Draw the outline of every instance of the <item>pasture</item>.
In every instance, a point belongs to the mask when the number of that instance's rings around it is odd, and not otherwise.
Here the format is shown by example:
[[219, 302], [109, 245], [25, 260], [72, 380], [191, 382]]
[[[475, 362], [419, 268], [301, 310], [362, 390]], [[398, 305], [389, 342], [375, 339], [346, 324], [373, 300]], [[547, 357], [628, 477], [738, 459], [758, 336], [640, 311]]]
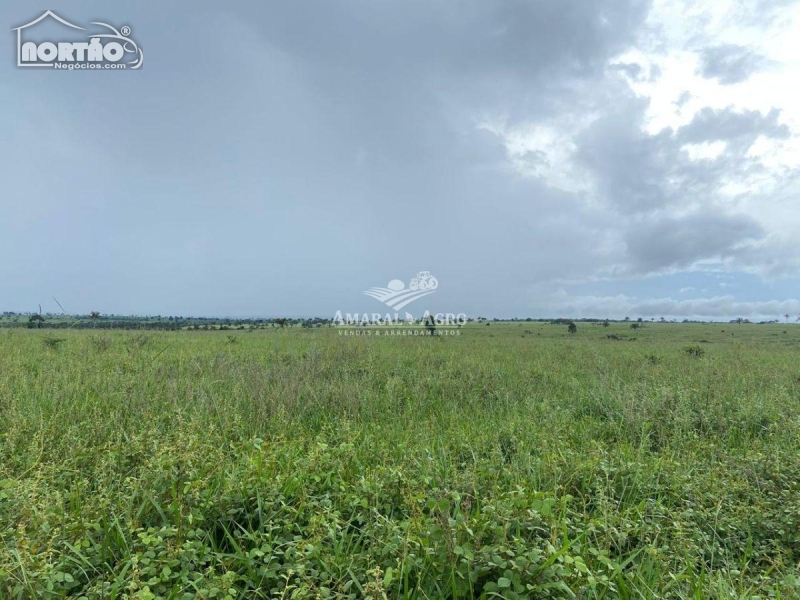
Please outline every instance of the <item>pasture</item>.
[[800, 325], [646, 323], [642, 330], [614, 322], [608, 327], [579, 323], [575, 335], [562, 325], [519, 322], [467, 325], [458, 337], [341, 337], [333, 328], [232, 331], [131, 332], [0, 329], [0, 598], [410, 598], [798, 598], [800, 587]]

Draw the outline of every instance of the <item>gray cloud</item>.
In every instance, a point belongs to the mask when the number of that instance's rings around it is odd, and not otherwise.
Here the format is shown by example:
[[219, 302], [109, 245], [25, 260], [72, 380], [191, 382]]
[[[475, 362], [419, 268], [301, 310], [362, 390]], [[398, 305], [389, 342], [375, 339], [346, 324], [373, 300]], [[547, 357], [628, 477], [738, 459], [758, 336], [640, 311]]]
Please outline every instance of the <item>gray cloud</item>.
[[668, 132], [653, 136], [648, 135], [642, 130], [647, 101], [629, 96], [617, 99], [617, 105], [606, 110], [602, 117], [581, 133], [576, 142], [578, 148], [576, 157], [581, 166], [593, 173], [601, 194], [605, 201], [626, 215], [660, 208], [670, 203], [670, 192], [664, 185], [673, 160]]
[[[566, 271], [603, 260], [569, 256], [569, 248], [584, 246], [591, 253], [597, 228], [582, 213], [580, 203], [535, 182], [519, 182], [506, 170], [503, 146], [476, 129], [476, 118], [491, 114], [518, 121], [556, 112], [568, 82], [600, 78], [608, 59], [631, 43], [646, 13], [646, 3], [605, 1], [588, 9], [578, 0], [560, 7], [524, 2], [461, 5], [420, 2], [400, 6], [362, 2], [265, 5], [251, 2], [226, 8], [206, 2], [188, 14], [177, 6], [149, 11], [131, 3], [117, 3], [109, 16], [130, 21], [149, 57], [143, 71], [118, 77], [47, 77], [0, 66], [5, 100], [21, 107], [12, 126], [20, 143], [5, 150], [2, 161], [12, 167], [3, 185], [26, 194], [26, 203], [14, 206], [8, 195], [3, 208], [24, 215], [27, 226], [0, 224], [3, 239], [23, 258], [0, 265], [0, 278], [13, 284], [0, 290], [0, 304], [23, 308], [56, 294], [70, 310], [139, 311], [256, 314], [322, 314], [360, 297], [362, 289], [425, 267], [441, 273], [443, 298], [448, 287], [491, 308], [496, 300], [473, 275], [485, 271], [499, 284]], [[58, 154], [45, 170], [21, 156]], [[74, 4], [62, 11], [75, 22], [93, 20]], [[10, 23], [25, 20], [5, 4], [2, 13]], [[71, 152], [56, 152], [53, 143], [57, 136]]]
[[[648, 3], [637, 0], [556, 3], [313, 2], [304, 4], [196, 3], [188, 13], [180, 6], [122, 1], [102, 10], [67, 1], [60, 10], [75, 23], [99, 19], [130, 23], [146, 54], [145, 67], [138, 73], [31, 73], [0, 62], [0, 102], [4, 109], [6, 142], [0, 151], [4, 174], [0, 246], [17, 259], [0, 262], [0, 309], [28, 309], [57, 295], [68, 310], [176, 314], [329, 314], [339, 308], [378, 308], [360, 290], [425, 269], [433, 270], [442, 283], [430, 306], [490, 314], [523, 314], [531, 309], [526, 287], [682, 268], [709, 257], [738, 261], [750, 270], [779, 263], [763, 226], [726, 208], [716, 191], [726, 177], [760, 166], [737, 149], [761, 135], [780, 139], [789, 133], [776, 113], [704, 112], [683, 129], [651, 135], [643, 131], [648, 100], [634, 96], [625, 77], [610, 64], [647, 34]], [[545, 177], [524, 177], [512, 168], [504, 140], [478, 126], [489, 121], [520, 129], [554, 120], [582, 124], [573, 140], [577, 150], [569, 159], [589, 191], [557, 190]], [[731, 147], [715, 161], [693, 162], [680, 149], [686, 142], [722, 139]], [[1, 20], [15, 25], [35, 16], [26, 5], [15, 1], [0, 7]], [[534, 149], [523, 160], [556, 169], [566, 166]], [[764, 242], [757, 252], [747, 244]], [[624, 67], [635, 78], [635, 64]]]
[[[666, 129], [656, 134], [647, 134], [643, 127], [647, 101], [639, 98], [616, 95], [617, 105], [602, 111], [602, 115], [578, 136], [576, 158], [579, 165], [590, 173], [597, 185], [598, 197], [617, 218], [618, 242], [625, 249], [607, 258], [617, 265], [605, 272], [624, 274], [643, 274], [693, 268], [697, 262], [713, 260], [737, 268], [762, 268], [763, 273], [791, 275], [797, 263], [788, 257], [797, 255], [796, 250], [778, 249], [774, 242], [767, 243], [767, 231], [753, 217], [736, 213], [718, 190], [732, 178], [763, 174], [764, 168], [758, 158], [746, 154], [759, 135], [771, 139], [786, 139], [790, 134], [788, 127], [779, 122], [780, 113], [776, 108], [768, 112], [701, 109], [691, 122], [675, 131]], [[682, 149], [686, 145], [722, 140], [727, 145], [718, 157], [708, 160], [694, 160]]]
[[791, 134], [787, 125], [779, 123], [780, 111], [776, 108], [765, 114], [755, 111], [736, 111], [730, 107], [721, 110], [717, 110], [707, 107], [699, 110], [690, 123], [680, 128], [677, 132], [677, 138], [680, 143], [695, 143], [718, 140], [732, 143], [741, 149], [746, 150], [760, 136], [775, 139], [786, 139]]
[[702, 50], [700, 54], [701, 58], [700, 74], [704, 77], [718, 80], [720, 84], [727, 85], [741, 83], [765, 66], [766, 62], [765, 58], [747, 47], [731, 44], [708, 47]]
[[618, 63], [611, 65], [610, 69], [619, 71], [623, 73], [627, 76], [634, 80], [639, 80], [643, 74], [643, 70], [642, 66], [636, 63]]
[[747, 216], [704, 211], [678, 217], [660, 215], [647, 218], [633, 224], [626, 237], [628, 248], [634, 267], [646, 273], [669, 269], [686, 268], [698, 261], [711, 259], [722, 261], [737, 254], [745, 243], [760, 240], [765, 234], [763, 228], [753, 219]]

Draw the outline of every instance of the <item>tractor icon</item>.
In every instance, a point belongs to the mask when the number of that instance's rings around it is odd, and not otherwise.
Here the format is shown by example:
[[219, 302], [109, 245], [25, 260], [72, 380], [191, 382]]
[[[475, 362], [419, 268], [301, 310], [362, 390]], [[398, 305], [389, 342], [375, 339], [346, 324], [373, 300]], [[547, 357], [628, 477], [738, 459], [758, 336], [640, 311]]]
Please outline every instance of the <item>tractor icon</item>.
[[409, 288], [412, 290], [435, 290], [438, 286], [438, 280], [434, 277], [433, 277], [429, 271], [418, 272], [417, 276], [410, 281]]

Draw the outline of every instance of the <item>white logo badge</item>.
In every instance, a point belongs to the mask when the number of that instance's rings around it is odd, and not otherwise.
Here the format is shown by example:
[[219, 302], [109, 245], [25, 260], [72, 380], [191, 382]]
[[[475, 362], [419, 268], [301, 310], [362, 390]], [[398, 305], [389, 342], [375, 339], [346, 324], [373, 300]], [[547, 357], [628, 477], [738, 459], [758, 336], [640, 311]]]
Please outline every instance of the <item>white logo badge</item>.
[[373, 287], [363, 293], [378, 300], [393, 309], [399, 310], [418, 299], [428, 295], [434, 293], [438, 287], [438, 280], [428, 271], [420, 271], [415, 278], [411, 279], [407, 288], [404, 282], [396, 279], [389, 282], [385, 288], [379, 287]]
[[[103, 22], [92, 22], [91, 25], [102, 27], [98, 32], [78, 37], [75, 31], [87, 31], [87, 29], [70, 23], [49, 10], [35, 20], [11, 30], [17, 32], [17, 67], [46, 67], [69, 70], [80, 69], [139, 69], [143, 61], [143, 51], [131, 37], [131, 28], [125, 25], [119, 29]], [[74, 39], [70, 41], [65, 40], [36, 42], [32, 41], [24, 41], [24, 33], [48, 17], [67, 27]], [[132, 60], [123, 61], [126, 57]]]

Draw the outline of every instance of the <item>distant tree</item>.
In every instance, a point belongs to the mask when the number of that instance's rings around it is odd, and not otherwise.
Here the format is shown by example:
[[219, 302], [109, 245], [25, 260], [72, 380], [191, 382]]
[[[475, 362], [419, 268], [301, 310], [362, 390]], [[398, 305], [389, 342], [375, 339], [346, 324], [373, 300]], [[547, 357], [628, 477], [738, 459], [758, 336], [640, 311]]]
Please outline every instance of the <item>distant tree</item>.
[[28, 323], [28, 328], [40, 328], [45, 321], [44, 317], [40, 314], [34, 314], [29, 317]]
[[788, 313], [784, 315], [786, 323], [788, 324], [788, 321], [790, 317], [790, 316]]
[[577, 327], [575, 323], [574, 322], [570, 322], [568, 325], [568, 332], [571, 334], [575, 334], [577, 331]]
[[429, 314], [425, 321], [425, 325], [426, 329], [430, 335], [434, 335], [436, 330], [435, 325], [435, 321], [433, 315]]

